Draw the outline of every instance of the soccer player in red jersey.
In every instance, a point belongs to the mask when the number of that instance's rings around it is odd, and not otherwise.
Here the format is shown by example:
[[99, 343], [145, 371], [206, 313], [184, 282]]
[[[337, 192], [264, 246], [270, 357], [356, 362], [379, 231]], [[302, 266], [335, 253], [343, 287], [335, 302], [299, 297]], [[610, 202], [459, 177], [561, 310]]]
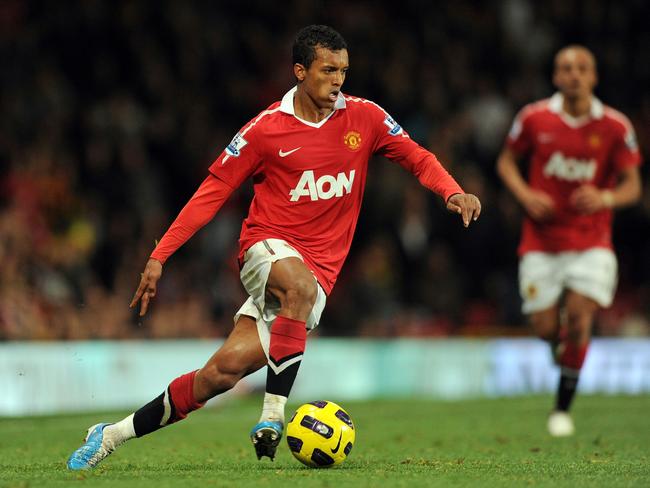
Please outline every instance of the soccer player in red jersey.
[[482, 207], [477, 197], [465, 193], [431, 153], [418, 145], [382, 108], [368, 100], [344, 95], [341, 91], [348, 68], [347, 45], [339, 33], [326, 26], [308, 26], [299, 32], [293, 45], [293, 70], [298, 85], [244, 126], [208, 170], [209, 174], [166, 232], [148, 260], [130, 307], [140, 304], [140, 316], [145, 314], [154, 295], [165, 261], [199, 229], [211, 220], [231, 193], [247, 178], [253, 178], [254, 196], [241, 230], [239, 260], [242, 283], [250, 296], [234, 317], [235, 325], [227, 340], [202, 368], [174, 379], [162, 394], [120, 422], [91, 426], [85, 444], [71, 455], [67, 463], [70, 469], [92, 468], [125, 440], [139, 437], [184, 418], [210, 399], [232, 388], [243, 377], [267, 365], [267, 380], [262, 415], [250, 434], [257, 456], [273, 458], [284, 428], [284, 408], [303, 355], [307, 332], [318, 325], [323, 308], [350, 248], [361, 205], [369, 158], [380, 153], [414, 174], [424, 186], [445, 199], [447, 209], [460, 215], [465, 227], [478, 218]]
[[[596, 63], [593, 54], [583, 46], [571, 45], [560, 50], [555, 57], [553, 81], [559, 91], [550, 98], [526, 106], [517, 115], [497, 163], [498, 174], [526, 212], [518, 254], [520, 255], [519, 278], [524, 313], [528, 314], [536, 334], [550, 343], [561, 372], [555, 407], [548, 420], [548, 430], [552, 436], [573, 435], [574, 422], [568, 412], [576, 390], [579, 373], [585, 358], [595, 315], [600, 307], [608, 307], [612, 302], [617, 280], [617, 262], [612, 245], [612, 214], [614, 209], [634, 204], [641, 197], [640, 156], [631, 124], [623, 114], [603, 104], [592, 94], [597, 81]], [[517, 163], [522, 157], [529, 160], [528, 179], [524, 179]]]

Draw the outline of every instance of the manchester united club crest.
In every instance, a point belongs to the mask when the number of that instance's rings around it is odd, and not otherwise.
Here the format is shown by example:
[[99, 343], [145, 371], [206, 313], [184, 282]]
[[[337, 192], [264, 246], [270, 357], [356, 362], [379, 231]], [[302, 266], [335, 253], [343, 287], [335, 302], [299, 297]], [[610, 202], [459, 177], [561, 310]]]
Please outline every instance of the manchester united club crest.
[[345, 134], [344, 138], [344, 142], [347, 147], [351, 150], [356, 151], [361, 147], [362, 139], [360, 133], [355, 131], [350, 131]]
[[594, 149], [600, 147], [601, 143], [601, 139], [599, 135], [595, 133], [593, 133], [589, 136], [588, 140], [590, 147]]

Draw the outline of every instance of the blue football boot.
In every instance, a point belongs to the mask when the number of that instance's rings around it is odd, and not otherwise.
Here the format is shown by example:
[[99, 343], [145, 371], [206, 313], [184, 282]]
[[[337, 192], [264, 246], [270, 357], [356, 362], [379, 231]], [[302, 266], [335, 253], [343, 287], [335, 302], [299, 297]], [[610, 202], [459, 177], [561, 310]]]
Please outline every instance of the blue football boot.
[[256, 454], [259, 460], [264, 456], [268, 457], [272, 460], [274, 460], [275, 454], [283, 433], [283, 423], [276, 421], [263, 421], [254, 426], [250, 434], [250, 438], [255, 448]]
[[113, 424], [107, 423], [99, 423], [89, 428], [84, 444], [72, 453], [67, 462], [68, 469], [73, 470], [81, 470], [93, 468], [113, 451], [116, 446], [104, 439], [104, 428]]

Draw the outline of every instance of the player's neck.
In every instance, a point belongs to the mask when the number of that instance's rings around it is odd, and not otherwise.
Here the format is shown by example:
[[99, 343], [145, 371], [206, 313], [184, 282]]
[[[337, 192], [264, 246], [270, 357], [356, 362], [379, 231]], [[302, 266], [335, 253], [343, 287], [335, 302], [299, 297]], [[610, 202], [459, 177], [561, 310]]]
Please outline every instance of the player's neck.
[[310, 122], [317, 123], [329, 116], [332, 112], [334, 108], [324, 108], [318, 107], [312, 98], [305, 92], [299, 89], [294, 96], [294, 112], [296, 116], [303, 120]]
[[592, 97], [588, 95], [587, 97], [573, 98], [564, 97], [563, 104], [563, 111], [571, 116], [576, 118], [584, 116], [590, 113], [591, 109]]

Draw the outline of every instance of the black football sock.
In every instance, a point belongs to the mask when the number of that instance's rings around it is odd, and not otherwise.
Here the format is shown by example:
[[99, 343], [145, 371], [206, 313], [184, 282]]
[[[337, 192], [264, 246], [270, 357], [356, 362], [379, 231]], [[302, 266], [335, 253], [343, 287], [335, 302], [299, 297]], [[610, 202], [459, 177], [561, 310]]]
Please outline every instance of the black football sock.
[[566, 368], [562, 368], [562, 371], [557, 392], [556, 403], [556, 410], [567, 412], [569, 409], [575, 395], [579, 378], [579, 371]]
[[267, 373], [266, 393], [288, 397], [296, 377], [304, 352], [306, 340], [306, 333], [305, 322], [278, 316], [272, 324]]
[[201, 403], [197, 402], [194, 398], [193, 391], [193, 382], [197, 371], [193, 371], [179, 377], [172, 381], [166, 390], [160, 395], [139, 409], [134, 413], [133, 420], [134, 429], [137, 437], [141, 437], [157, 430], [165, 426], [183, 419], [192, 411], [202, 407], [205, 402]]
[[556, 410], [568, 412], [576, 392], [581, 368], [585, 360], [588, 349], [588, 344], [578, 344], [568, 340], [563, 343], [563, 349], [559, 358], [559, 362], [561, 367], [561, 373], [556, 400]]

